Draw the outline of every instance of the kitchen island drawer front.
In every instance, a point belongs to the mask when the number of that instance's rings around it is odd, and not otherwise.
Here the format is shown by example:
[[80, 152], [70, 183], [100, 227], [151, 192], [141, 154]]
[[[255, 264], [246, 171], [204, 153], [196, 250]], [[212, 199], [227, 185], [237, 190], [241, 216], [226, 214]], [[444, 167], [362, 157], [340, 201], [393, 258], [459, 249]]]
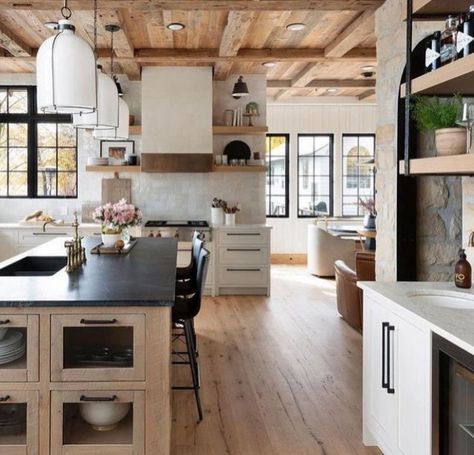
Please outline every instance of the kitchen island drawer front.
[[52, 231], [43, 232], [42, 230], [23, 230], [19, 232], [19, 238], [18, 242], [20, 246], [35, 246], [40, 245], [58, 237], [68, 237], [72, 235], [72, 230], [67, 230], [69, 229], [65, 228], [64, 229]]
[[268, 264], [268, 257], [269, 251], [267, 247], [235, 246], [223, 246], [219, 248], [219, 264], [236, 265], [264, 265]]
[[3, 338], [0, 342], [0, 382], [35, 382], [39, 380], [39, 375], [38, 371], [39, 365], [39, 315], [33, 315], [0, 314], [0, 328]]
[[2, 420], [5, 416], [9, 416], [15, 421], [11, 428], [5, 427], [0, 434], [0, 455], [39, 455], [39, 412], [38, 391], [0, 390], [0, 417]]
[[220, 286], [240, 286], [251, 287], [268, 286], [268, 268], [264, 267], [250, 267], [228, 266], [223, 266], [218, 268], [218, 278]]
[[126, 391], [102, 390], [100, 391], [51, 391], [51, 455], [145, 455], [145, 391]]
[[269, 238], [269, 231], [266, 229], [259, 229], [245, 230], [234, 229], [230, 230], [219, 230], [218, 234], [219, 238], [219, 243], [223, 245], [267, 245]]
[[116, 314], [108, 313], [106, 314], [59, 315], [51, 315], [51, 381], [145, 381], [145, 314]]

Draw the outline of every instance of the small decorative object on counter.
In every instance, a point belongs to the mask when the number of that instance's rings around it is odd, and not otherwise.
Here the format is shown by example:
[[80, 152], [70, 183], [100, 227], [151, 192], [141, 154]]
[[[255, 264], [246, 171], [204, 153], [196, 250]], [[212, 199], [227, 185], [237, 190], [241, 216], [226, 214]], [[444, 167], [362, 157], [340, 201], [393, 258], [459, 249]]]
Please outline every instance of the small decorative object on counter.
[[225, 209], [224, 207], [225, 217], [225, 225], [235, 225], [236, 223], [236, 213], [241, 210], [241, 207], [239, 203], [230, 206], [226, 204]]
[[132, 204], [128, 204], [125, 199], [121, 199], [118, 203], [114, 204], [110, 203], [98, 207], [94, 210], [93, 217], [94, 222], [102, 224], [102, 242], [104, 247], [110, 248], [115, 246], [117, 240], [123, 240], [126, 245], [130, 240], [128, 229], [132, 226], [138, 226], [142, 221], [142, 212]]
[[464, 288], [467, 289], [471, 288], [472, 284], [472, 271], [470, 263], [467, 260], [465, 250], [461, 249], [459, 252], [459, 257], [460, 257], [459, 261], [455, 264], [455, 285], [460, 288]]
[[214, 225], [220, 225], [224, 224], [224, 209], [227, 205], [226, 201], [216, 198], [214, 198], [212, 202], [211, 209], [211, 223]]
[[427, 73], [439, 68], [440, 66], [440, 46], [441, 32], [436, 30], [433, 34], [427, 44], [425, 56], [425, 69]]
[[449, 15], [446, 21], [446, 26], [445, 30], [441, 33], [440, 50], [440, 62], [442, 66], [456, 60], [457, 56], [456, 42], [457, 28], [457, 19]]
[[377, 212], [375, 206], [375, 202], [373, 198], [369, 198], [365, 200], [359, 198], [359, 205], [365, 209], [366, 213], [364, 217], [364, 221], [363, 222], [364, 228], [372, 230], [376, 230], [376, 218]]
[[414, 96], [413, 115], [419, 131], [434, 131], [437, 152], [438, 156], [457, 155], [466, 153], [466, 129], [458, 127], [458, 121], [461, 117], [462, 111], [462, 100], [460, 96], [455, 96], [447, 100], [442, 101], [437, 97], [432, 97]]

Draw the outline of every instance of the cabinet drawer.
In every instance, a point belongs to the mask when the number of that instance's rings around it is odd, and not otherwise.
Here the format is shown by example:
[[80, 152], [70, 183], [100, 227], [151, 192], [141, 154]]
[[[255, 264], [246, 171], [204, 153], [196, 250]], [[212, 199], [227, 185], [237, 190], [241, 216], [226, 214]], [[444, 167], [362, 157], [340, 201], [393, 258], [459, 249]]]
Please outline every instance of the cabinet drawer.
[[268, 252], [268, 248], [255, 246], [254, 247], [244, 246], [223, 246], [219, 248], [219, 264], [242, 265], [265, 265], [269, 263]]
[[[144, 455], [145, 423], [145, 391], [126, 391], [102, 390], [100, 391], [52, 391], [51, 396], [51, 455]], [[116, 414], [115, 421], [100, 419], [100, 411]]]
[[264, 267], [257, 267], [253, 268], [247, 267], [223, 266], [218, 268], [218, 282], [220, 286], [245, 286], [252, 287], [267, 286], [268, 282], [268, 268]]
[[226, 245], [267, 245], [269, 237], [267, 236], [269, 235], [268, 230], [254, 229], [256, 230], [244, 230], [240, 231], [237, 229], [233, 230], [225, 231], [219, 231], [218, 235], [220, 243]]
[[51, 381], [143, 381], [145, 377], [145, 314], [114, 314], [106, 313], [104, 314], [58, 315], [51, 316]]
[[71, 233], [68, 233], [66, 229], [62, 230], [58, 230], [57, 232], [27, 231], [25, 232], [21, 231], [19, 234], [19, 239], [18, 241], [20, 245], [29, 245], [34, 246], [39, 245], [57, 237], [67, 237], [71, 235]]
[[9, 338], [16, 347], [13, 351], [10, 348], [1, 361], [0, 359], [0, 382], [33, 382], [38, 381], [39, 331], [39, 315], [24, 315], [0, 314], [0, 331], [4, 332], [4, 337], [0, 343], [8, 343]]
[[39, 451], [39, 420], [39, 412], [38, 391], [0, 390], [0, 416], [11, 415], [17, 420], [16, 429], [12, 434], [0, 434], [0, 455], [38, 455]]

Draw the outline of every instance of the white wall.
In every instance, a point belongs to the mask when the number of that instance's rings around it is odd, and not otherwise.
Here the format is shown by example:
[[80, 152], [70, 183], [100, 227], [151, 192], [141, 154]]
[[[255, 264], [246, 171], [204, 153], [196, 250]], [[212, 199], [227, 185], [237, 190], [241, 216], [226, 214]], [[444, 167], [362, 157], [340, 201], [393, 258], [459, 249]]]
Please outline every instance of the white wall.
[[143, 151], [147, 153], [212, 153], [212, 96], [213, 88], [211, 67], [144, 67], [142, 73], [142, 101], [143, 123]]
[[[290, 135], [290, 217], [285, 219], [268, 218], [267, 223], [273, 226], [272, 239], [272, 253], [291, 254], [306, 253], [306, 237], [307, 225], [312, 219], [297, 219], [297, 136], [301, 133], [321, 133], [334, 134], [334, 156], [342, 156], [342, 135], [354, 133], [375, 133], [376, 123], [376, 106], [371, 104], [295, 104], [284, 103], [280, 104], [267, 104], [267, 118], [270, 133], [286, 133]], [[342, 183], [342, 160], [335, 160], [334, 167], [334, 197], [335, 203], [334, 212], [336, 217], [342, 213], [341, 199]]]

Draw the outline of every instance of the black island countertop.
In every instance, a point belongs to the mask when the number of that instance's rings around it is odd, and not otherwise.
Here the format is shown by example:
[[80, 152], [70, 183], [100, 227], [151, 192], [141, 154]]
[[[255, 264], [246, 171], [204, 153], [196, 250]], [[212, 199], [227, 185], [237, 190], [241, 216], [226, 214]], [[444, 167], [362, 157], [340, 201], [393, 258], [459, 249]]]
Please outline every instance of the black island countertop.
[[[91, 254], [90, 250], [100, 242], [99, 238], [89, 237], [82, 240], [86, 249], [87, 263], [76, 271], [68, 273], [63, 269], [51, 276], [28, 277], [14, 276], [0, 276], [0, 307], [28, 307], [35, 306], [42, 307], [65, 306], [69, 307], [94, 306], [172, 306], [174, 302], [178, 242], [173, 238], [152, 239], [148, 238], [139, 238], [137, 243], [128, 254], [105, 254], [99, 255]], [[24, 257], [31, 256], [66, 256], [64, 245], [65, 237], [54, 239], [40, 246], [0, 263], [0, 269]]]

